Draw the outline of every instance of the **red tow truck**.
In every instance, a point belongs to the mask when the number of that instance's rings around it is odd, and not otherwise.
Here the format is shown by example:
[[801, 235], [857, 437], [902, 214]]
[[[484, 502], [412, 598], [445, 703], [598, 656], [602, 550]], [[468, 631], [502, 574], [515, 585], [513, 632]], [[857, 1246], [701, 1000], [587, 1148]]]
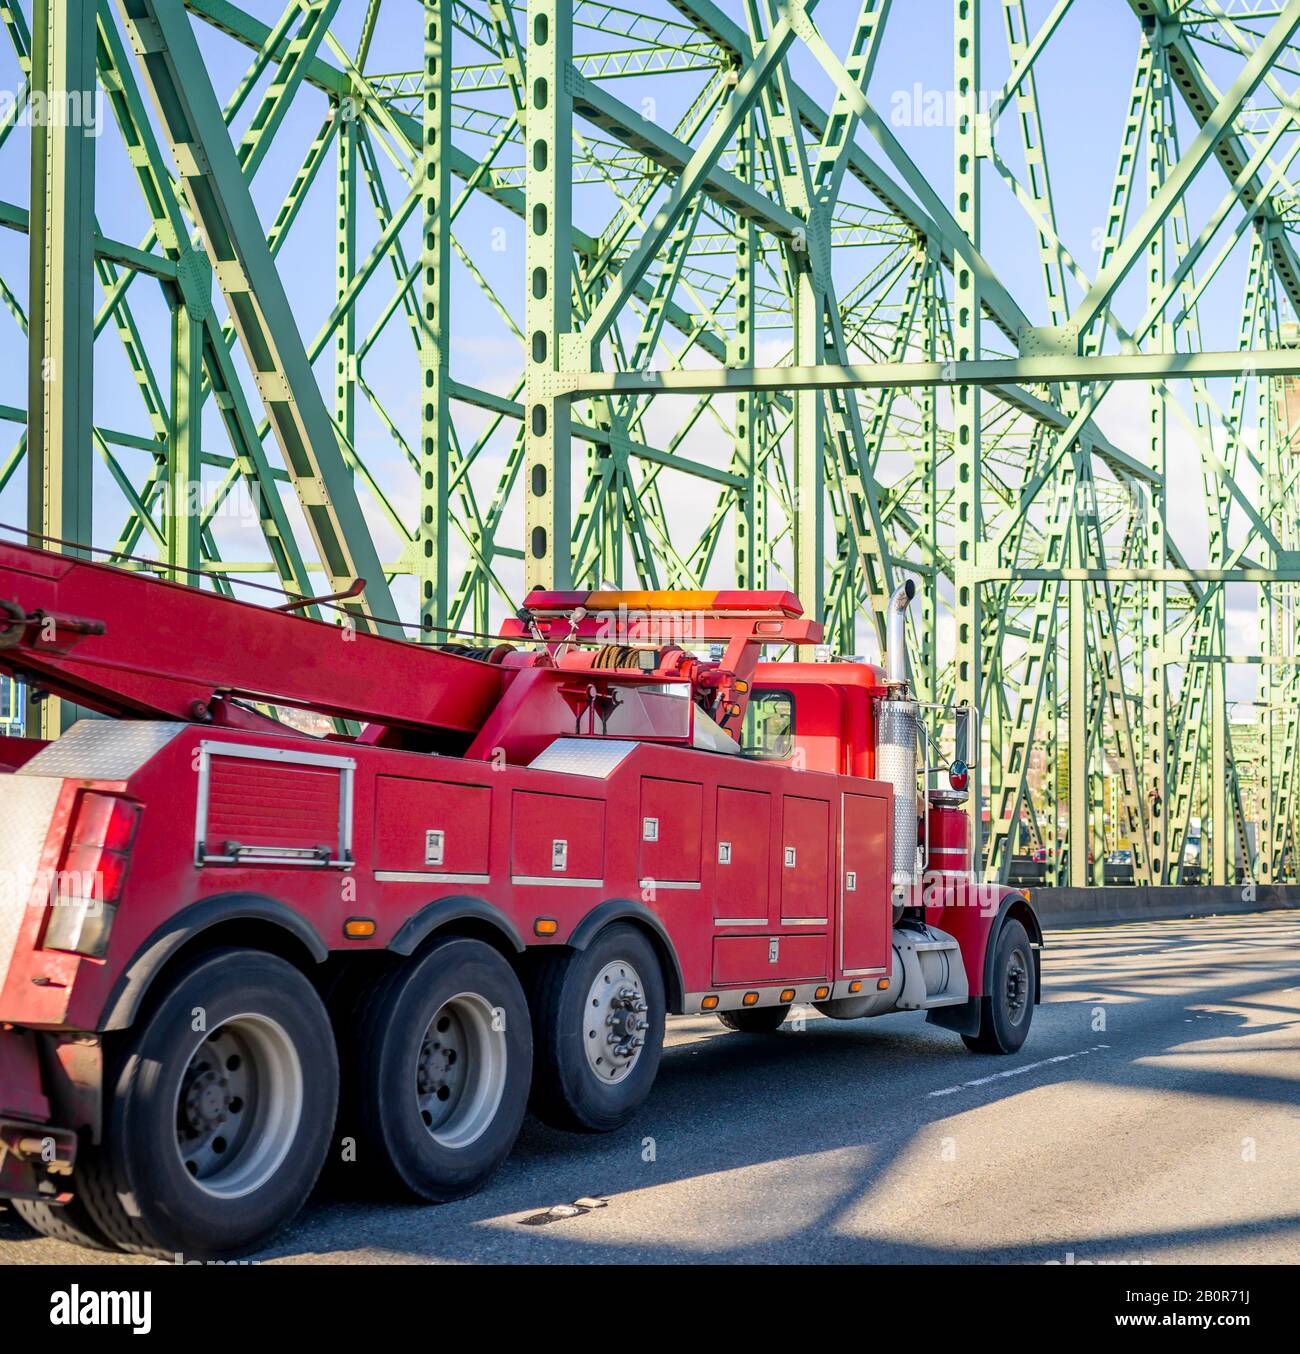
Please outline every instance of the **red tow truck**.
[[[909, 694], [903, 630], [911, 583], [894, 595], [887, 670], [856, 661], [760, 662], [764, 646], [815, 646], [823, 636], [790, 592], [532, 593], [497, 643], [478, 649], [412, 643], [255, 605], [66, 554], [0, 543], [0, 667], [36, 697], [57, 696], [94, 712], [53, 741], [0, 739], [0, 1192], [38, 1231], [95, 1245], [191, 1258], [225, 1257], [262, 1243], [298, 1211], [330, 1158], [421, 1201], [450, 1201], [480, 1187], [510, 1153], [526, 1109], [569, 1129], [606, 1132], [625, 1124], [647, 1098], [660, 1062], [667, 1014], [713, 1013], [733, 1031], [775, 1032], [796, 1003], [841, 1020], [919, 1009], [978, 1052], [1012, 1052], [1024, 1042], [1039, 994], [1040, 925], [1023, 891], [973, 882], [962, 766], [934, 788], [926, 713]], [[286, 721], [285, 711], [312, 711], [329, 732], [313, 737]]]

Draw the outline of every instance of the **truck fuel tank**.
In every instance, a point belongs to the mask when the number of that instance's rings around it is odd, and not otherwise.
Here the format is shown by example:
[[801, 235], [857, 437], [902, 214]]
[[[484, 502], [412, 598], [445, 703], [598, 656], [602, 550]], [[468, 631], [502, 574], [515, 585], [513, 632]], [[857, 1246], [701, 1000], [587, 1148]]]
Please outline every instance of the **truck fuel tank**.
[[815, 1004], [818, 1011], [832, 1019], [850, 1020], [879, 1015], [898, 1010], [924, 1010], [967, 1002], [969, 987], [959, 943], [954, 937], [931, 926], [897, 926], [893, 932], [888, 986], [854, 996]]

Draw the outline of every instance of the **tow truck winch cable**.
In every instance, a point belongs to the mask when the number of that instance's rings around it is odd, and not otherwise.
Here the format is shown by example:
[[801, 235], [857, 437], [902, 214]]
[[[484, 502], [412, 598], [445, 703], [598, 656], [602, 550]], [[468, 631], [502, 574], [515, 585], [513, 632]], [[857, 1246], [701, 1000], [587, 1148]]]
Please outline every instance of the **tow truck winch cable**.
[[306, 596], [285, 589], [239, 577], [234, 578], [219, 568], [196, 569], [82, 543], [77, 541], [36, 532], [8, 523], [0, 522], [0, 529], [32, 540], [106, 557], [108, 562], [123, 561], [145, 566], [151, 570], [167, 573], [183, 573], [202, 579], [222, 578], [230, 585], [268, 593], [287, 599], [295, 606], [312, 605], [325, 606], [354, 618], [397, 627], [500, 642], [500, 635], [473, 630], [377, 617], [371, 613], [346, 607], [331, 600]]

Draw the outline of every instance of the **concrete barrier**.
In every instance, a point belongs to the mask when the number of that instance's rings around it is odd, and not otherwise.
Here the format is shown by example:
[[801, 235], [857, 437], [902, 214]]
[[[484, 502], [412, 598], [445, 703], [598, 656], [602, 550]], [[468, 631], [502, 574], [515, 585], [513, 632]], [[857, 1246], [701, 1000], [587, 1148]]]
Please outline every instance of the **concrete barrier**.
[[1300, 885], [1256, 885], [1219, 886], [1199, 885], [1165, 886], [1032, 888], [1027, 891], [1045, 929], [1091, 926], [1100, 924], [1238, 914], [1287, 909], [1300, 910]]

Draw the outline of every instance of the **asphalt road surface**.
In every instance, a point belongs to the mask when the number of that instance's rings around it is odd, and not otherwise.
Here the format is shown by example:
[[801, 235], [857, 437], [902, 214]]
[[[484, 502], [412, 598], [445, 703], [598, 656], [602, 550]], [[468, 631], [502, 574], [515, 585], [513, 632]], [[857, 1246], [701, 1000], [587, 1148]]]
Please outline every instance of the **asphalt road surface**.
[[[958, 1039], [911, 1014], [842, 1024], [809, 1013], [802, 1026], [762, 1037], [726, 1032], [711, 1016], [672, 1020], [660, 1078], [647, 1106], [625, 1130], [601, 1137], [572, 1137], [528, 1120], [513, 1155], [484, 1193], [440, 1207], [354, 1202], [320, 1193], [287, 1232], [255, 1260], [268, 1263], [451, 1262], [688, 1263], [701, 1260], [736, 1262], [1227, 1262], [1274, 1263], [1300, 1260], [1300, 914], [1278, 912], [1191, 921], [1165, 921], [1050, 934], [1043, 997], [1026, 1047], [1009, 1059], [968, 1054]], [[132, 1261], [37, 1238], [9, 1212], [0, 1213], [0, 1263]], [[523, 1220], [588, 1195], [609, 1200], [604, 1207], [537, 1226]]]

